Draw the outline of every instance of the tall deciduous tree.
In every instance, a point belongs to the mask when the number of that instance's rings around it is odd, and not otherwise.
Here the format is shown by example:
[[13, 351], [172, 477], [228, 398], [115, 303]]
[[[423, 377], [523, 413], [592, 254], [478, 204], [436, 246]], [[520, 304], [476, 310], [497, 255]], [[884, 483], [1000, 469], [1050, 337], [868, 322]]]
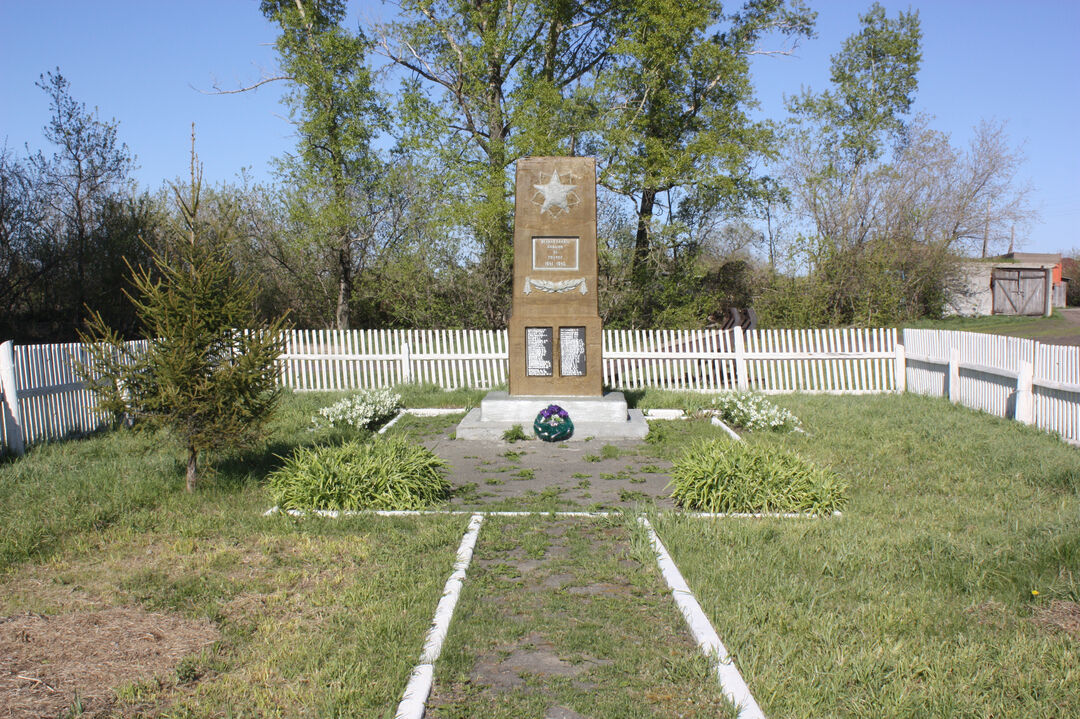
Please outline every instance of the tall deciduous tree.
[[190, 185], [185, 189], [173, 188], [178, 214], [170, 230], [166, 248], [153, 254], [154, 270], [133, 270], [134, 302], [145, 331], [146, 349], [134, 349], [98, 314], [92, 315], [87, 333], [81, 335], [93, 358], [83, 370], [103, 399], [104, 409], [140, 418], [170, 429], [187, 451], [186, 487], [189, 492], [197, 488], [199, 455], [205, 451], [241, 445], [259, 435], [278, 399], [277, 360], [282, 348], [282, 319], [267, 323], [255, 319], [256, 290], [251, 279], [237, 275], [228, 252], [231, 226], [207, 226], [201, 215], [201, 169], [197, 163], [193, 142]]
[[865, 217], [859, 208], [866, 207], [864, 174], [874, 171], [869, 167], [891, 146], [902, 143], [908, 115], [918, 86], [917, 76], [921, 60], [921, 31], [917, 11], [900, 13], [894, 20], [876, 2], [865, 15], [860, 16], [861, 30], [846, 40], [840, 52], [831, 58], [831, 88], [815, 95], [810, 89], [788, 102], [795, 121], [793, 156], [802, 166], [796, 176], [796, 186], [804, 194], [819, 236], [841, 245], [858, 243], [866, 231]]
[[778, 33], [794, 41], [811, 33], [814, 14], [799, 3], [780, 0], [753, 0], [735, 12], [727, 12], [717, 0], [642, 0], [623, 7], [617, 18], [612, 63], [597, 81], [609, 104], [595, 149], [602, 159], [601, 183], [635, 202], [636, 219], [632, 273], [636, 284], [643, 285], [655, 272], [646, 265], [660, 234], [655, 222], [662, 204], [667, 203], [668, 217], [674, 217], [679, 201], [687, 201], [686, 212], [698, 216], [709, 211], [737, 217], [751, 198], [766, 188], [754, 174], [755, 163], [774, 154], [776, 143], [771, 125], [749, 118], [756, 100], [750, 74], [750, 57], [763, 51], [758, 44], [767, 34]]
[[295, 191], [289, 193], [291, 213], [307, 236], [303, 240], [330, 265], [337, 285], [333, 320], [340, 330], [351, 326], [350, 310], [358, 274], [376, 242], [378, 217], [387, 211], [388, 198], [380, 184], [386, 169], [371, 144], [386, 124], [386, 114], [364, 59], [370, 44], [361, 32], [351, 33], [340, 26], [346, 11], [345, 0], [262, 0], [261, 11], [281, 27], [277, 45], [283, 74], [291, 87], [287, 97], [298, 132], [298, 153], [281, 161], [282, 175]]
[[587, 77], [603, 65], [610, 47], [613, 2], [566, 0], [527, 2], [491, 0], [407, 0], [401, 3], [400, 20], [377, 29], [384, 54], [414, 76], [404, 87], [402, 109], [424, 135], [420, 146], [440, 155], [449, 201], [456, 206], [456, 224], [475, 238], [487, 287], [486, 320], [491, 325], [505, 324], [508, 307], [512, 230], [508, 166], [520, 155], [573, 153], [581, 135], [593, 128]]
[[921, 62], [921, 28], [917, 11], [902, 12], [890, 19], [881, 5], [875, 2], [865, 14], [860, 16], [861, 30], [846, 40], [840, 52], [831, 58], [831, 89], [815, 95], [810, 89], [790, 101], [790, 107], [797, 117], [804, 118], [817, 125], [839, 166], [835, 169], [852, 171], [881, 156], [889, 140], [902, 132], [918, 86], [917, 77]]
[[126, 187], [133, 162], [127, 147], [118, 138], [118, 122], [104, 120], [70, 95], [70, 82], [58, 70], [42, 75], [37, 85], [49, 96], [51, 116], [43, 135], [57, 148], [50, 157], [40, 152], [31, 157], [31, 164], [39, 179], [48, 211], [54, 252], [51, 259], [67, 264], [68, 278], [59, 278], [56, 290], [66, 293], [71, 326], [78, 327], [85, 317], [90, 288], [97, 283], [91, 271], [97, 236], [102, 235], [109, 206]]

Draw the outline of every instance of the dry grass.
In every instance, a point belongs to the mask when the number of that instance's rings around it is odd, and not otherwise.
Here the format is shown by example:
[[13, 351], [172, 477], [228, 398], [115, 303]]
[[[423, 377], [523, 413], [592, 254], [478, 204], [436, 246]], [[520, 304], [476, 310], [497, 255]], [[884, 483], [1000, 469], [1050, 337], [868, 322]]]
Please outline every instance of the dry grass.
[[148, 612], [138, 607], [124, 607], [97, 611], [68, 613], [52, 616], [26, 613], [0, 619], [0, 706], [6, 707], [5, 718], [58, 716], [69, 710], [91, 716], [112, 709], [118, 690], [125, 685], [160, 680], [171, 674], [181, 659], [215, 642], [220, 635], [209, 621]]

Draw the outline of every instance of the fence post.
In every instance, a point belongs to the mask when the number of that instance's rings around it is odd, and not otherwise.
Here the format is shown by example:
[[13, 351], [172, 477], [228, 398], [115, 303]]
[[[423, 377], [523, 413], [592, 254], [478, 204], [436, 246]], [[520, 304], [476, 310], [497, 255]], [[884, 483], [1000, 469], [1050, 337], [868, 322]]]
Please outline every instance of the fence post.
[[1048, 267], [1044, 269], [1045, 274], [1044, 281], [1044, 317], [1051, 317], [1053, 313], [1053, 269]]
[[1032, 424], [1034, 420], [1033, 371], [1033, 363], [1026, 361], [1021, 361], [1017, 378], [1016, 391], [1016, 399], [1014, 407], [1014, 419], [1025, 424]]
[[904, 344], [896, 344], [895, 349], [894, 374], [895, 376], [895, 390], [898, 394], [906, 392], [906, 356]]
[[0, 409], [3, 414], [2, 420], [5, 427], [5, 433], [10, 450], [16, 455], [20, 456], [24, 454], [25, 449], [23, 428], [16, 387], [14, 365], [13, 341], [7, 341], [0, 344], [0, 391], [3, 395], [4, 401]]
[[747, 373], [747, 367], [744, 331], [741, 326], [737, 325], [733, 328], [736, 360], [736, 378], [739, 391], [746, 391], [750, 388]]
[[411, 383], [411, 351], [409, 343], [406, 341], [401, 344], [400, 350], [401, 354], [400, 364], [401, 362], [401, 373], [402, 383], [407, 384]]
[[949, 371], [948, 396], [950, 402], [957, 403], [960, 401], [959, 387], [959, 374], [960, 354], [959, 349], [952, 347], [950, 351], [948, 367]]

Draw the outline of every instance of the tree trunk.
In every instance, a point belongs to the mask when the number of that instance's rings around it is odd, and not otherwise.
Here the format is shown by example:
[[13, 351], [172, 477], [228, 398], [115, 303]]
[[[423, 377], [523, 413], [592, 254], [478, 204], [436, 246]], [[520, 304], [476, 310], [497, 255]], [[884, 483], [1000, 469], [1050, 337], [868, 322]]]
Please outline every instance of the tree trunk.
[[190, 493], [194, 492], [198, 481], [197, 470], [197, 466], [198, 450], [193, 446], [189, 445], [188, 450], [188, 455], [186, 475], [186, 491]]
[[350, 329], [350, 307], [352, 292], [353, 274], [352, 269], [351, 254], [347, 246], [339, 250], [339, 288], [336, 312], [336, 329], [341, 330]]
[[632, 270], [634, 278], [639, 280], [643, 278], [650, 249], [651, 220], [653, 215], [657, 191], [653, 188], [647, 188], [642, 191], [642, 196], [638, 216], [638, 221]]

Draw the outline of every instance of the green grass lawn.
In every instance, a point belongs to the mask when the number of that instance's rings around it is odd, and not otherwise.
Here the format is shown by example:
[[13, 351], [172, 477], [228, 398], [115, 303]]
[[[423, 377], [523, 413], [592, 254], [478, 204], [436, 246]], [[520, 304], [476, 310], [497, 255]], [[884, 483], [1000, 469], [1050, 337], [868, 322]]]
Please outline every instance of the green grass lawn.
[[1069, 336], [1080, 334], [1080, 330], [1075, 323], [1070, 323], [1057, 309], [1051, 317], [995, 315], [976, 317], [949, 317], [938, 320], [924, 319], [910, 323], [905, 327], [918, 328], [956, 330], [1014, 336], [1034, 339]]
[[[768, 716], [1068, 717], [1080, 715], [1078, 638], [1054, 626], [1080, 595], [1080, 452], [1037, 430], [919, 396], [783, 396], [775, 400], [800, 416], [807, 434], [751, 434], [747, 441], [781, 445], [844, 476], [851, 496], [841, 519], [706, 521], [664, 514], [653, 521]], [[181, 455], [162, 436], [126, 431], [32, 449], [25, 458], [0, 461], [0, 617], [28, 611], [52, 614], [108, 607], [132, 607], [212, 622], [220, 637], [166, 676], [105, 690], [116, 714], [182, 716], [390, 716], [417, 655], [468, 517], [313, 519], [263, 518], [268, 499], [264, 478], [297, 446], [340, 441], [341, 434], [311, 430], [310, 416], [338, 395], [287, 396], [267, 443], [240, 454], [216, 457], [213, 474], [193, 497], [184, 493]], [[614, 524], [602, 541], [615, 544], [593, 559], [586, 528], [569, 527], [550, 575], [571, 574], [579, 584], [615, 584], [614, 598], [547, 592], [552, 615], [543, 619], [555, 645], [597, 659], [591, 694], [569, 679], [551, 685], [570, 704], [594, 697], [592, 716], [630, 716], [651, 702], [652, 715], [720, 711], [683, 636], [672, 604], [641, 604], [657, 640], [625, 652], [602, 636], [607, 611], [617, 631], [633, 633], [628, 598], [664, 595], [635, 527]], [[480, 594], [489, 587], [516, 607], [524, 599], [513, 588], [534, 582], [500, 566], [494, 551], [517, 542], [527, 560], [549, 542], [538, 519], [489, 523], [481, 533], [477, 557], [493, 561], [470, 575], [438, 675], [464, 689], [440, 695], [440, 716], [471, 715], [455, 703], [466, 692], [471, 664], [521, 639], [519, 627], [484, 624], [492, 608]], [[662, 423], [643, 450], [660, 457], [678, 454], [708, 423]], [[446, 418], [411, 419], [398, 430], [423, 433]], [[416, 390], [413, 402], [438, 405], [440, 397]], [[619, 686], [641, 700], [620, 707]], [[662, 688], [685, 687], [690, 704]], [[527, 691], [516, 706], [533, 711]]]
[[1080, 452], [1043, 433], [931, 399], [909, 395], [866, 397], [783, 397], [778, 400], [801, 417], [809, 434], [755, 435], [748, 441], [780, 444], [844, 475], [851, 484], [851, 500], [842, 518], [825, 521], [706, 522], [683, 517], [661, 516], [655, 526], [733, 655], [768, 717], [844, 716], [911, 717], [1080, 717], [1078, 638], [1041, 621], [1064, 611], [1058, 602], [1080, 602]]

